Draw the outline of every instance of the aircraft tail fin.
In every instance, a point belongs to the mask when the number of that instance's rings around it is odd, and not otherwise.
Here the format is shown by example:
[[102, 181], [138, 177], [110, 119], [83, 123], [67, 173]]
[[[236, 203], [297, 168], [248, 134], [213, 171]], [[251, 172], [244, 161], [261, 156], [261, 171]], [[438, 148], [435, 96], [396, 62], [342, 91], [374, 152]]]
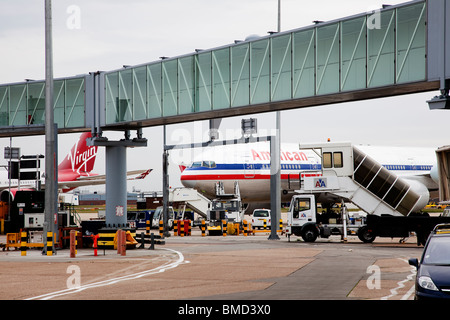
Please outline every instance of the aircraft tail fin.
[[91, 132], [86, 132], [81, 135], [79, 139], [74, 145], [69, 153], [65, 157], [59, 165], [57, 170], [66, 170], [70, 169], [74, 172], [84, 172], [88, 173], [92, 171], [94, 167], [98, 146], [87, 146], [86, 139], [91, 137]]

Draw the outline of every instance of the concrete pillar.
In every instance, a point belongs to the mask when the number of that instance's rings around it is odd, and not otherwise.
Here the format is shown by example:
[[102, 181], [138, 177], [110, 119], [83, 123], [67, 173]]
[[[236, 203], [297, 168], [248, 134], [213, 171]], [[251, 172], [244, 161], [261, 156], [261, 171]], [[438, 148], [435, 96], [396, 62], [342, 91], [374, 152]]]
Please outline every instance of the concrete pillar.
[[106, 215], [105, 220], [107, 228], [117, 228], [126, 227], [127, 221], [127, 173], [126, 150], [126, 146], [106, 146], [105, 150], [106, 162]]

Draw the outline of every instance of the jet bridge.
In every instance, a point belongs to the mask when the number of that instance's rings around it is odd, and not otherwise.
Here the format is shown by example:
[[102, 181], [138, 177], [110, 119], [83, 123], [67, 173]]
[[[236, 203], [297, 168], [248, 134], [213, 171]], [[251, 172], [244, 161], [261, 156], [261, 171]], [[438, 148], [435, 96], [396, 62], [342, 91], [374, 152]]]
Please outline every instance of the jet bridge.
[[400, 178], [388, 170], [350, 143], [330, 143], [318, 144], [300, 145], [300, 149], [314, 149], [322, 158], [322, 176], [316, 177], [305, 177], [301, 189], [296, 192], [316, 194], [319, 202], [330, 200], [343, 200], [347, 202], [351, 202], [367, 213], [380, 216], [387, 214], [395, 216], [405, 216], [422, 209], [429, 202], [429, 192], [425, 186], [415, 181]]

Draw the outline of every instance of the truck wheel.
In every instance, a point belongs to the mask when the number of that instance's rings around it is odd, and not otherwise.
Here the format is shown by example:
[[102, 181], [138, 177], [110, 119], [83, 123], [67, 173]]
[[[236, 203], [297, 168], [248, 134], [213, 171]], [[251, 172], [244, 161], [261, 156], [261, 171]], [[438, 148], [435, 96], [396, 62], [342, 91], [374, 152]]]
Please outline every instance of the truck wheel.
[[376, 236], [366, 227], [368, 226], [364, 226], [358, 229], [358, 237], [362, 242], [367, 243], [371, 243], [375, 240]]
[[301, 235], [302, 239], [306, 242], [313, 242], [317, 239], [318, 235], [318, 233], [316, 229], [312, 227], [308, 227], [303, 230], [302, 231]]

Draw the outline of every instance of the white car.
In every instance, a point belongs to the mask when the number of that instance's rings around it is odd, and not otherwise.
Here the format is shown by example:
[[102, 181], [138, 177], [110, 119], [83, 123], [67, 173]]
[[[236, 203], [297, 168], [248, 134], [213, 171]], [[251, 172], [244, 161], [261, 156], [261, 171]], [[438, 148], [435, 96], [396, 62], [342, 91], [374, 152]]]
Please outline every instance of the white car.
[[270, 210], [268, 209], [256, 209], [253, 211], [252, 220], [252, 224], [253, 228], [264, 228], [264, 220], [266, 220], [266, 228], [270, 229], [271, 224], [270, 215]]

